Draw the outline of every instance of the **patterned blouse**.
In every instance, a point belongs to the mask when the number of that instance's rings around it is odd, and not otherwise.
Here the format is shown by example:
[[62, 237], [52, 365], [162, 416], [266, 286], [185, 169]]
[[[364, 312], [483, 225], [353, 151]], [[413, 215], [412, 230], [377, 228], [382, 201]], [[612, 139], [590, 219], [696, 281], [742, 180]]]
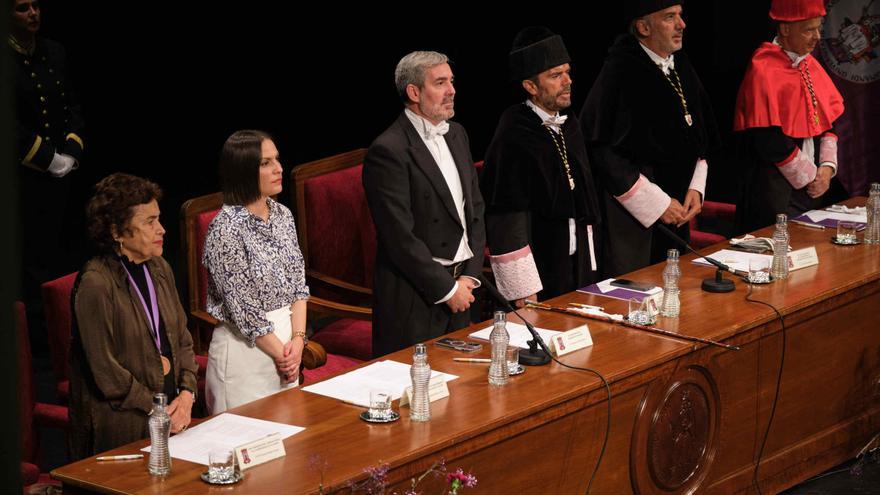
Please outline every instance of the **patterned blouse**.
[[268, 198], [269, 218], [267, 222], [249, 212], [244, 206], [225, 205], [210, 224], [205, 242], [203, 263], [208, 271], [207, 311], [216, 319], [234, 324], [253, 348], [256, 339], [275, 330], [273, 325], [266, 317], [266, 313], [310, 297], [306, 286], [304, 260], [299, 248], [295, 225], [290, 209]]

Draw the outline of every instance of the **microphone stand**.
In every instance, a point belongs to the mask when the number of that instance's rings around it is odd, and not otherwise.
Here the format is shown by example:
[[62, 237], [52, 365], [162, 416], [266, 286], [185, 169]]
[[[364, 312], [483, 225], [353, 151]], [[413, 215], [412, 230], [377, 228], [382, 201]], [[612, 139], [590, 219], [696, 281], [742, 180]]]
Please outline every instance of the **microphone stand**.
[[708, 262], [717, 267], [714, 278], [708, 278], [703, 280], [701, 287], [703, 291], [714, 293], [724, 293], [734, 291], [735, 287], [734, 282], [723, 277], [723, 272], [727, 271], [741, 276], [741, 274], [727, 265], [710, 257], [702, 255], [694, 249], [686, 242], [664, 225], [658, 222], [655, 227], [688, 251], [704, 259]]
[[527, 341], [529, 348], [528, 350], [519, 354], [519, 362], [524, 365], [531, 366], [547, 365], [551, 359], [551, 353], [549, 348], [530, 322], [521, 316], [509, 303], [505, 297], [501, 295], [497, 288], [482, 275], [479, 278], [482, 284], [490, 293], [495, 301], [505, 309], [515, 314], [524, 324], [532, 336], [531, 340]]

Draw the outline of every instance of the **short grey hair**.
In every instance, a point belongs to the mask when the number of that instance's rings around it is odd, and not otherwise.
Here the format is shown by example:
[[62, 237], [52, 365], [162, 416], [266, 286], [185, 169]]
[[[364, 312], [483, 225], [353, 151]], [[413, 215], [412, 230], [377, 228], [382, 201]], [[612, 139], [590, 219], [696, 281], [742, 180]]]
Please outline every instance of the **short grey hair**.
[[406, 90], [408, 84], [412, 84], [420, 88], [424, 86], [425, 78], [425, 72], [431, 68], [444, 63], [448, 63], [449, 59], [445, 54], [433, 51], [414, 51], [403, 57], [399, 62], [395, 70], [395, 84], [400, 97], [405, 104], [410, 102]]

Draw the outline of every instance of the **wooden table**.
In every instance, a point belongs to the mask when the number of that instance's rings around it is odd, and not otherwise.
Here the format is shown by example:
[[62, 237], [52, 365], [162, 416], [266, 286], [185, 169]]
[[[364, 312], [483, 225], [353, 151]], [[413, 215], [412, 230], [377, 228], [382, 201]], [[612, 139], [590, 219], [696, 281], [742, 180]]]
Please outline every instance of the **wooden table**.
[[[387, 462], [389, 485], [403, 493], [412, 478], [443, 457], [451, 469], [462, 467], [480, 478], [474, 493], [584, 493], [601, 446], [607, 417], [606, 391], [595, 376], [556, 365], [530, 368], [501, 389], [487, 386], [487, 365], [452, 362], [458, 352], [430, 345], [428, 359], [433, 368], [461, 376], [449, 384], [451, 397], [432, 403], [432, 421], [410, 424], [407, 407], [396, 424], [370, 425], [358, 419], [359, 408], [299, 390], [285, 392], [232, 410], [238, 414], [306, 427], [305, 431], [285, 440], [286, 457], [246, 471], [245, 479], [233, 488], [214, 488], [198, 480], [204, 466], [174, 459], [172, 475], [165, 479], [149, 477], [145, 460], [99, 464], [91, 458], [53, 470], [52, 475], [64, 482], [65, 493], [233, 493], [238, 494], [317, 493], [323, 475], [325, 493], [344, 489], [347, 482], [365, 479], [363, 468]], [[611, 438], [591, 493], [600, 494], [720, 493], [753, 492], [752, 477], [773, 404], [783, 347], [782, 325], [769, 307], [745, 301], [747, 285], [737, 280], [734, 293], [710, 294], [700, 291], [700, 282], [714, 271], [691, 264], [692, 256], [682, 257], [681, 318], [657, 320], [661, 328], [741, 346], [739, 351], [710, 347], [589, 320], [594, 346], [560, 358], [565, 364], [598, 369], [613, 385]], [[880, 246], [837, 247], [828, 241], [833, 232], [791, 225], [792, 248], [815, 245], [821, 264], [793, 272], [788, 280], [754, 288], [752, 297], [776, 306], [785, 318], [785, 358], [777, 407], [761, 461], [759, 481], [762, 493], [775, 493], [854, 456], [880, 428], [880, 326], [876, 320], [880, 303]], [[583, 324], [584, 319], [528, 309], [521, 314], [540, 327], [563, 330]], [[601, 305], [611, 312], [624, 313], [626, 303], [574, 292], [551, 301], [555, 305], [577, 302]], [[661, 284], [662, 264], [631, 273], [627, 278]], [[143, 440], [107, 453], [133, 453], [148, 443]], [[407, 363], [412, 361], [409, 349], [386, 357]], [[485, 324], [455, 333], [460, 337]], [[309, 465], [315, 456], [324, 469]], [[479, 355], [488, 357], [488, 344]], [[769, 237], [770, 228], [757, 232]]]

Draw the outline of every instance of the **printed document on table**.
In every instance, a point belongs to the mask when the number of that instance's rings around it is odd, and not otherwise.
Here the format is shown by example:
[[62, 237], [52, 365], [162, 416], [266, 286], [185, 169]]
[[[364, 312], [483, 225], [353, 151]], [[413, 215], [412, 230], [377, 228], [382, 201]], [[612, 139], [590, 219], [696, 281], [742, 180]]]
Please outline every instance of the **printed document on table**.
[[[410, 369], [411, 365], [390, 360], [384, 360], [369, 365], [312, 385], [301, 388], [305, 391], [333, 398], [364, 407], [369, 407], [369, 396], [370, 390], [386, 390], [392, 393], [393, 400], [399, 399], [406, 387], [411, 385]], [[458, 378], [458, 376], [432, 370], [431, 379], [439, 377], [445, 382]]]
[[[530, 348], [527, 343], [532, 337], [526, 326], [522, 324], [508, 321], [506, 324], [506, 328], [510, 337], [509, 341], [509, 345], [515, 346], [524, 349]], [[491, 326], [468, 335], [472, 338], [485, 341], [489, 341], [490, 334], [493, 327]], [[549, 342], [553, 336], [562, 332], [535, 327], [536, 330], [545, 342]]]
[[[733, 269], [748, 272], [750, 259], [760, 258], [772, 261], [772, 255], [751, 253], [725, 249], [712, 253], [709, 257], [727, 265]], [[705, 258], [699, 258], [692, 261], [696, 264], [713, 267]]]
[[[208, 453], [213, 450], [223, 449], [232, 450], [236, 447], [275, 433], [280, 434], [281, 438], [285, 439], [304, 430], [305, 428], [227, 413], [223, 413], [211, 419], [190, 428], [184, 432], [171, 436], [169, 440], [169, 449], [171, 457], [201, 464], [208, 465]], [[150, 452], [150, 445], [140, 450]]]

